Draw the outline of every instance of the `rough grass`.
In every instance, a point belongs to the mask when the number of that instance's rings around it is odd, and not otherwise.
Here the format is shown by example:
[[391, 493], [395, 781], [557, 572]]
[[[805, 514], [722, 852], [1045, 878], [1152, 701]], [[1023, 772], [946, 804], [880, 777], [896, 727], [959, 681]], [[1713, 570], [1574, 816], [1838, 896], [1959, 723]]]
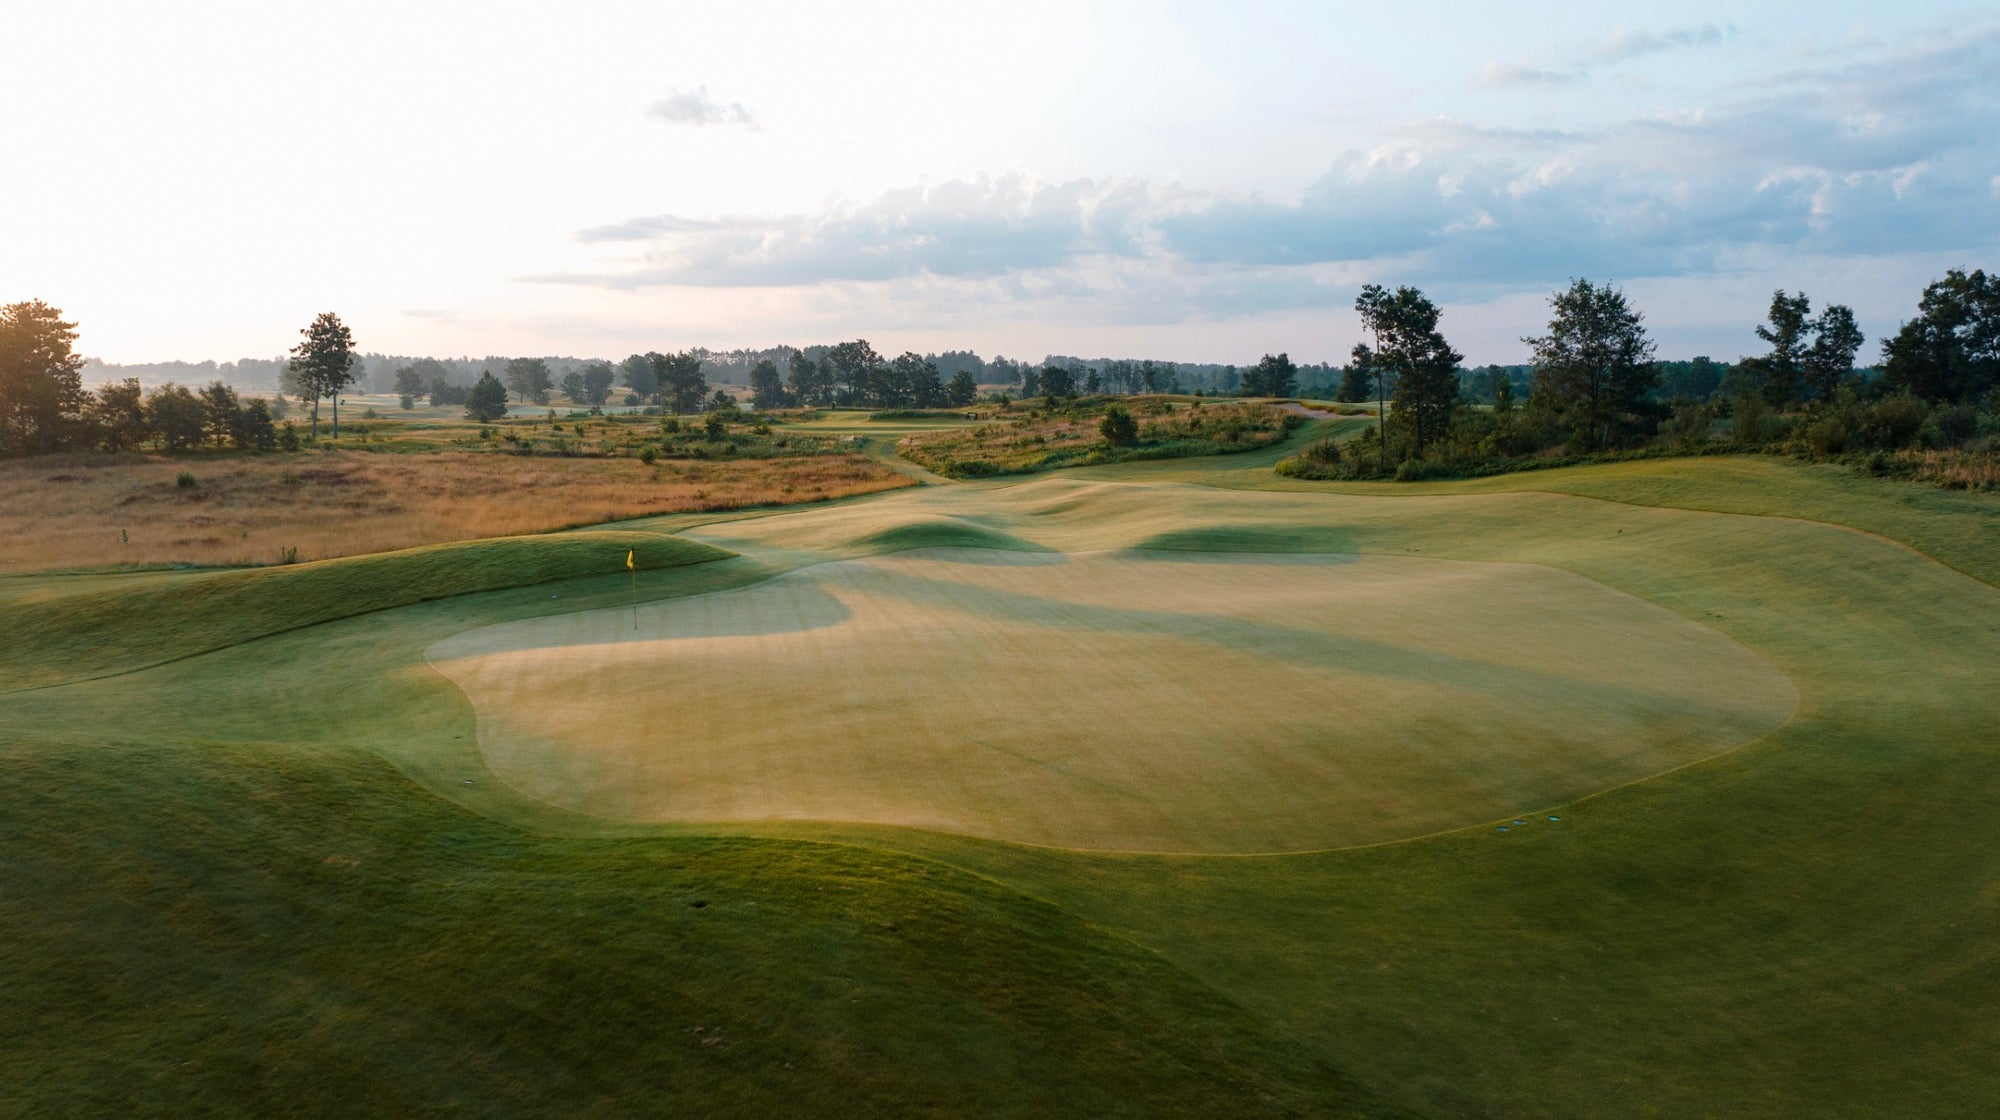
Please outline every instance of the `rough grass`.
[[[634, 459], [548, 458], [459, 451], [390, 455], [332, 451], [270, 456], [69, 456], [0, 462], [0, 573], [113, 565], [277, 563], [290, 548], [303, 560], [364, 554], [454, 540], [515, 535], [659, 514], [813, 502], [908, 486], [912, 480], [859, 454], [761, 460], [661, 461], [651, 468]], [[177, 486], [182, 471], [194, 474], [197, 486]]]
[[1138, 437], [1131, 445], [1111, 446], [1098, 429], [1106, 406], [1101, 402], [1054, 413], [1039, 413], [976, 427], [906, 436], [898, 445], [901, 455], [952, 479], [1039, 472], [1065, 466], [1235, 453], [1259, 449], [1282, 441], [1305, 417], [1269, 403], [1228, 403], [1176, 410], [1154, 398], [1135, 398], [1111, 403], [1133, 410], [1138, 424]]

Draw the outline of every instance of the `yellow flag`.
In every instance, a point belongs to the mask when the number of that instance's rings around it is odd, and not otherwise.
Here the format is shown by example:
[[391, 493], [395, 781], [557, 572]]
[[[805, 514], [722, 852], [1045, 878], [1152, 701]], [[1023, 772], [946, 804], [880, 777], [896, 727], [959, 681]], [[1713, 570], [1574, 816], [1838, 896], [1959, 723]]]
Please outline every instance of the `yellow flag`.
[[635, 569], [634, 556], [634, 550], [628, 550], [626, 565], [628, 569]]

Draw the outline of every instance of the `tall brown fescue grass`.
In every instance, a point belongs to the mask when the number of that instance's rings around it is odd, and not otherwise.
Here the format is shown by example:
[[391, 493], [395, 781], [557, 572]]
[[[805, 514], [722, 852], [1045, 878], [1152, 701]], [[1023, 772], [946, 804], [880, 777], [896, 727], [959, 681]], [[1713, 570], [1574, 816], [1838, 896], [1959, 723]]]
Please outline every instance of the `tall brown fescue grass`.
[[[911, 485], [911, 479], [858, 455], [645, 464], [633, 459], [548, 458], [456, 452], [393, 455], [334, 451], [283, 456], [189, 459], [144, 455], [57, 456], [0, 463], [0, 572], [115, 565], [279, 563], [291, 558], [303, 561], [474, 538], [529, 533], [641, 516], [826, 500]], [[194, 475], [192, 486], [176, 481], [183, 473]]]
[[2000, 490], [2000, 454], [1990, 451], [1930, 450], [1903, 453], [1902, 459], [1912, 467], [1916, 478], [1947, 489], [1982, 491]]

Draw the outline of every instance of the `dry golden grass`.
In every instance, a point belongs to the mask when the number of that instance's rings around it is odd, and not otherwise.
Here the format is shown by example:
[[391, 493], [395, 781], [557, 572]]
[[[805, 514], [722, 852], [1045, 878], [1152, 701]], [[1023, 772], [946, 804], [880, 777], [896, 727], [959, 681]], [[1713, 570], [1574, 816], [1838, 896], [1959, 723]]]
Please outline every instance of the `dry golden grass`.
[[[974, 478], [1140, 459], [1175, 458], [1252, 450], [1282, 441], [1302, 415], [1260, 402], [1234, 402], [1176, 410], [1155, 397], [1082, 403], [1070, 411], [1049, 414], [1033, 412], [1006, 422], [920, 433], [903, 439], [898, 446], [903, 457], [949, 477]], [[1127, 407], [1137, 422], [1137, 439], [1129, 446], [1111, 446], [1099, 431], [1107, 406]]]
[[[50, 457], [0, 463], [0, 572], [111, 565], [273, 563], [292, 547], [301, 561], [481, 537], [515, 535], [641, 516], [825, 500], [912, 485], [912, 479], [859, 455], [692, 462], [667, 460], [649, 468], [635, 459], [549, 458], [458, 452], [391, 455], [335, 451], [281, 456], [194, 459], [144, 455]], [[178, 486], [182, 471], [196, 476], [196, 486]]]
[[1952, 449], [1905, 452], [1900, 456], [1913, 470], [1916, 478], [1947, 489], [1982, 491], [2000, 490], [2000, 455], [1990, 451], [1968, 451]]

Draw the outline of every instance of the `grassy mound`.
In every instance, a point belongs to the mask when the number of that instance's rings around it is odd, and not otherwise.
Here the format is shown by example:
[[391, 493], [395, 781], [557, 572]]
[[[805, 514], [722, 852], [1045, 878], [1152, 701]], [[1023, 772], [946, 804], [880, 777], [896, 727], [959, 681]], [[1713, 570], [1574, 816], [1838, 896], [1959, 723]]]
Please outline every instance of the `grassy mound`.
[[903, 523], [864, 534], [851, 542], [852, 549], [858, 553], [869, 554], [936, 548], [982, 548], [1015, 551], [1044, 551], [1043, 547], [1013, 535], [968, 521], [952, 518], [924, 518]]
[[10, 1115], [630, 1116], [1173, 1115], [1392, 1116], [1326, 1061], [1144, 950], [997, 883], [932, 862], [845, 847], [731, 839], [591, 841], [529, 837], [423, 794], [379, 760], [349, 752], [299, 752], [265, 744], [188, 747], [12, 742], [0, 749], [0, 802], [9, 805], [7, 860], [0, 861], [0, 964], [8, 975], [8, 1013], [0, 1018], [0, 1111]]
[[1338, 526], [1293, 526], [1283, 527], [1231, 524], [1166, 531], [1141, 541], [1134, 547], [1147, 551], [1235, 553], [1340, 553], [1353, 551], [1353, 537]]
[[0, 630], [9, 636], [0, 654], [0, 691], [118, 672], [206, 652], [282, 631], [438, 598], [599, 575], [623, 573], [628, 549], [641, 570], [669, 568], [724, 558], [730, 553], [704, 544], [655, 534], [627, 532], [586, 532], [461, 542], [289, 566], [192, 574], [169, 581], [147, 580], [67, 594], [56, 592], [0, 604]]

